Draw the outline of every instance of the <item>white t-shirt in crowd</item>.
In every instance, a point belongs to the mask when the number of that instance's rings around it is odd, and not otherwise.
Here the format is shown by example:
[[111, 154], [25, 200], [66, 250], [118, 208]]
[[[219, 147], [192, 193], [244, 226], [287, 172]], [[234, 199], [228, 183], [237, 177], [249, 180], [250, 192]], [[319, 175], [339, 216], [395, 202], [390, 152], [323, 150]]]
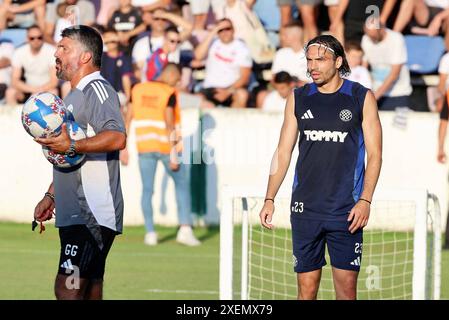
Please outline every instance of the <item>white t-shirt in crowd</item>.
[[430, 7], [435, 7], [442, 8], [444, 9], [449, 7], [449, 0], [425, 0], [426, 5]]
[[287, 99], [282, 98], [278, 92], [278, 91], [274, 90], [268, 94], [265, 98], [262, 106], [262, 110], [269, 111], [284, 111], [285, 109]]
[[44, 43], [38, 54], [33, 55], [29, 44], [26, 44], [16, 49], [12, 61], [13, 68], [24, 68], [25, 83], [32, 86], [40, 86], [50, 81], [50, 68], [55, 66], [55, 58], [54, 56], [56, 48], [50, 44]]
[[[0, 45], [0, 59], [4, 58], [8, 58], [12, 63], [12, 61], [14, 50], [14, 45], [10, 42], [1, 42]], [[9, 67], [0, 68], [0, 83], [8, 85], [10, 85], [11, 82], [12, 70], [11, 66], [7, 66]]]
[[210, 47], [206, 63], [206, 73], [203, 88], [225, 88], [230, 86], [240, 78], [240, 68], [244, 67], [251, 68], [252, 64], [252, 61], [249, 50], [243, 41], [235, 39], [230, 43], [226, 44], [217, 39], [212, 42]]
[[446, 80], [445, 87], [447, 89], [449, 89], [449, 51], [448, 53], [444, 54], [442, 58], [440, 60], [438, 71], [439, 74], [444, 74], [447, 76], [448, 76]]
[[360, 84], [369, 89], [372, 89], [372, 82], [370, 74], [368, 69], [362, 66], [355, 66], [357, 67], [351, 68], [351, 72], [349, 76], [345, 78], [347, 79], [356, 82], [360, 83]]
[[407, 51], [404, 38], [402, 34], [388, 29], [386, 29], [386, 36], [381, 42], [375, 43], [366, 35], [363, 36], [362, 41], [362, 48], [365, 54], [364, 59], [371, 65], [371, 74], [373, 81], [373, 90], [376, 91], [382, 84], [390, 72], [392, 65], [402, 64], [402, 66], [399, 77], [389, 90], [383, 96], [390, 97], [407, 96], [411, 94], [412, 90], [409, 70], [406, 64], [407, 60]]
[[299, 52], [295, 52], [292, 48], [286, 47], [280, 49], [277, 51], [273, 61], [271, 70], [273, 75], [281, 71], [284, 71], [304, 82], [312, 82], [311, 78], [307, 77], [307, 63], [306, 56], [304, 50], [300, 50]]

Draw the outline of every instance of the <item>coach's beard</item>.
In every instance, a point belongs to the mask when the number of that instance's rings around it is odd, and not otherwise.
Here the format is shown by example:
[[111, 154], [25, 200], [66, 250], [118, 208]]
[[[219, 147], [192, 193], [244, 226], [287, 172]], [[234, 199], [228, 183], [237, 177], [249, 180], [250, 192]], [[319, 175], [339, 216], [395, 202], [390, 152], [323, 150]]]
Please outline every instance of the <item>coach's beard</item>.
[[68, 77], [66, 70], [64, 70], [63, 66], [60, 60], [58, 59], [56, 59], [56, 67], [55, 65], [56, 71], [56, 75], [58, 79], [67, 81], [71, 80]]

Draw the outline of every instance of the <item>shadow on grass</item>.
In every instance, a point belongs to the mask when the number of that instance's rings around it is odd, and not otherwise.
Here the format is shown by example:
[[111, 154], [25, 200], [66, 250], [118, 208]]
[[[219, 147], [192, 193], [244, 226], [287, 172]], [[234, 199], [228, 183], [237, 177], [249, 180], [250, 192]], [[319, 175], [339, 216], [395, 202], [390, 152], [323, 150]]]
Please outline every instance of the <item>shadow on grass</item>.
[[[217, 226], [210, 226], [205, 228], [201, 228], [201, 234], [198, 235], [198, 231], [196, 234], [198, 238], [201, 242], [204, 242], [216, 236], [219, 232], [219, 227]], [[161, 237], [158, 241], [160, 243], [168, 242], [176, 239], [177, 233], [179, 228], [176, 228], [174, 231]]]

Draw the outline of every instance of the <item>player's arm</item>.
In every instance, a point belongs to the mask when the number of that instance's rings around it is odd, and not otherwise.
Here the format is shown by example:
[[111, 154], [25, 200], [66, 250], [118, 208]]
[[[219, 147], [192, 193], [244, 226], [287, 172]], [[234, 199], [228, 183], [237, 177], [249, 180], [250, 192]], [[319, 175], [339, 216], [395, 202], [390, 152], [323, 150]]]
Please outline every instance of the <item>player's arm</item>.
[[284, 179], [289, 167], [292, 153], [298, 137], [298, 129], [297, 120], [294, 113], [294, 94], [292, 93], [287, 100], [286, 107], [284, 113], [284, 119], [280, 135], [279, 143], [274, 153], [271, 164], [267, 190], [265, 199], [272, 199], [274, 200], [266, 200], [264, 205], [260, 213], [261, 224], [265, 227], [269, 229], [273, 227], [271, 223], [272, 216], [274, 212], [274, 201], [276, 195]]
[[54, 199], [54, 187], [52, 182], [49, 187], [47, 192], [41, 200], [36, 206], [34, 212], [34, 219], [40, 222], [46, 221], [51, 219], [54, 213], [55, 204]]
[[367, 156], [367, 163], [363, 188], [360, 198], [365, 200], [359, 200], [352, 209], [349, 214], [348, 221], [353, 220], [348, 230], [353, 233], [360, 228], [365, 227], [368, 223], [370, 211], [370, 204], [380, 173], [382, 161], [382, 130], [376, 101], [371, 91], [368, 91], [366, 95], [363, 110], [363, 118], [362, 127], [363, 133]]

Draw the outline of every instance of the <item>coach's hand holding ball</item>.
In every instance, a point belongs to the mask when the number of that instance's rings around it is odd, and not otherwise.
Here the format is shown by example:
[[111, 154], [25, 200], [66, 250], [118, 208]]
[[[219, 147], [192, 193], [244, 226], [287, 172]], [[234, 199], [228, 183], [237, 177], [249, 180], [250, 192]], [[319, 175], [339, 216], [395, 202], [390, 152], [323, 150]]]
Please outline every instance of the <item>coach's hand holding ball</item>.
[[42, 145], [47, 147], [51, 149], [53, 151], [57, 153], [63, 154], [68, 150], [70, 146], [71, 140], [67, 132], [67, 125], [68, 124], [64, 123], [62, 125], [61, 132], [58, 136], [54, 136], [47, 138], [35, 138], [35, 141]]

